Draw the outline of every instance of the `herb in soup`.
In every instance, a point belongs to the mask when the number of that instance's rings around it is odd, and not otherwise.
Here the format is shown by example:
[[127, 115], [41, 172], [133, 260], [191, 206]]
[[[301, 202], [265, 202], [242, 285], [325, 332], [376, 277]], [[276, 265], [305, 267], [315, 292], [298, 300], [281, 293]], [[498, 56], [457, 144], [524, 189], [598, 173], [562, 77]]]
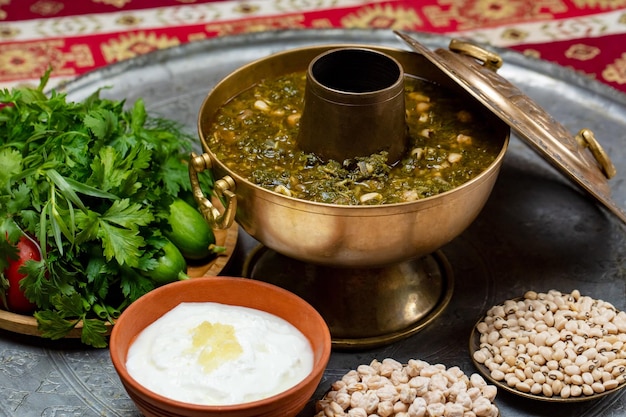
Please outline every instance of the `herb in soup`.
[[296, 142], [303, 105], [306, 76], [305, 72], [298, 72], [263, 81], [238, 95], [219, 109], [207, 138], [211, 150], [229, 169], [259, 186], [292, 197], [318, 202], [347, 205], [389, 204], [414, 201], [448, 191], [472, 179], [485, 170], [496, 158], [502, 147], [502, 141], [494, 139], [494, 130], [479, 114], [468, 107], [468, 103], [431, 82], [413, 77], [406, 77], [405, 84], [406, 118], [409, 137], [407, 151], [400, 161], [392, 166], [388, 163], [386, 152], [338, 161], [323, 161], [314, 154], [300, 151]]

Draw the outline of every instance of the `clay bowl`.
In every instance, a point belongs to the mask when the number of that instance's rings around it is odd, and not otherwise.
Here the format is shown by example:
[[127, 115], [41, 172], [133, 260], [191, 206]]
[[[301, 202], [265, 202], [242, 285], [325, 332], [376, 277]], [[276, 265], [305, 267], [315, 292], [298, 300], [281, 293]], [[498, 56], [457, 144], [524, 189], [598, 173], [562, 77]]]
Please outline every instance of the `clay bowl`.
[[[329, 359], [331, 351], [330, 333], [325, 321], [314, 308], [296, 295], [276, 286], [262, 282], [243, 278], [219, 277], [201, 277], [165, 285], [143, 296], [128, 307], [122, 314], [113, 329], [110, 341], [110, 353], [113, 364], [125, 389], [140, 411], [147, 417], [168, 417], [177, 416], [186, 417], [229, 416], [233, 417], [262, 416], [295, 416], [301, 411], [312, 396], [318, 385]], [[181, 302], [215, 302], [252, 308], [271, 313], [288, 321], [303, 333], [309, 339], [314, 355], [312, 372], [301, 382], [287, 390], [268, 398], [243, 404], [212, 406], [191, 404], [170, 399], [148, 390], [131, 377], [125, 365], [128, 349], [138, 334], [146, 327]]]
[[198, 128], [200, 139], [214, 176], [231, 185], [229, 191], [236, 195], [235, 220], [245, 231], [268, 247], [286, 256], [309, 263], [342, 267], [374, 267], [396, 263], [430, 254], [461, 234], [473, 221], [486, 203], [498, 175], [508, 144], [510, 130], [508, 126], [447, 77], [422, 55], [392, 48], [370, 47], [396, 59], [402, 66], [406, 74], [432, 81], [445, 87], [452, 93], [466, 98], [468, 103], [487, 119], [492, 127], [492, 138], [501, 150], [494, 162], [482, 173], [458, 187], [444, 193], [412, 202], [371, 206], [351, 206], [320, 203], [292, 198], [263, 188], [249, 181], [225, 165], [211, 149], [209, 141], [211, 125], [219, 108], [231, 98], [263, 79], [305, 70], [313, 58], [330, 50], [351, 45], [325, 45], [307, 47], [281, 52], [245, 65], [221, 80], [205, 99], [199, 111]]

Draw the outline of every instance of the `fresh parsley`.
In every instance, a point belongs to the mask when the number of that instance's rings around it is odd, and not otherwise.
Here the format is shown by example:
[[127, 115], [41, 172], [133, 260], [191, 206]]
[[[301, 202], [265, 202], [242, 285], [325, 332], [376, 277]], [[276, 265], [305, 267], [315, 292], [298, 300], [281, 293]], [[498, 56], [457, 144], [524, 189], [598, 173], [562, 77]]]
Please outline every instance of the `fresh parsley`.
[[[124, 100], [116, 101], [101, 98], [99, 90], [82, 102], [70, 102], [65, 94], [54, 90], [44, 93], [48, 76], [44, 76], [39, 87], [0, 91], [0, 234], [7, 239], [0, 239], [0, 272], [5, 269], [20, 233], [27, 233], [40, 243], [43, 257], [41, 262], [29, 261], [24, 265], [28, 273], [23, 282], [26, 296], [39, 307], [35, 314], [42, 335], [53, 339], [62, 338], [80, 322], [82, 326], [82, 342], [95, 347], [106, 347], [107, 323], [113, 323], [125, 307], [155, 287], [148, 274], [154, 264], [153, 258], [164, 244], [163, 230], [167, 227], [168, 207], [176, 197], [188, 198], [190, 194], [187, 160], [195, 139], [173, 121], [147, 115], [143, 100], [138, 100], [128, 109]], [[203, 186], [210, 191], [211, 179], [203, 175]]]

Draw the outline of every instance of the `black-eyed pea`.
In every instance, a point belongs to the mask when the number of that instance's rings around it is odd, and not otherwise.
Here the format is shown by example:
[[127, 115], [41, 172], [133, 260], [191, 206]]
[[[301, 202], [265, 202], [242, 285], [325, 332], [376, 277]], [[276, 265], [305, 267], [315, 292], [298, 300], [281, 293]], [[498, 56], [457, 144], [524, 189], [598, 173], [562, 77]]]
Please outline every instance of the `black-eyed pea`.
[[525, 334], [519, 334], [517, 337], [517, 339], [515, 341], [516, 344], [520, 344], [525, 345], [530, 344], [530, 339], [529, 335]]
[[535, 331], [540, 332], [547, 332], [550, 327], [544, 322], [537, 322], [534, 327]]
[[545, 303], [547, 310], [553, 312], [553, 313], [559, 309], [557, 305], [554, 301], [550, 300], [547, 300]]
[[523, 370], [526, 379], [532, 380], [532, 377], [535, 371], [532, 368], [530, 364], [528, 364], [528, 366]]
[[540, 366], [545, 364], [547, 362], [545, 357], [543, 355], [539, 354], [536, 354], [531, 357], [531, 358], [534, 363]]
[[505, 363], [511, 367], [515, 366], [515, 365], [517, 358], [515, 355], [508, 355], [504, 357]]
[[530, 392], [531, 387], [527, 382], [523, 381], [516, 384], [515, 388], [520, 391], [526, 393]]
[[501, 381], [504, 380], [505, 375], [506, 374], [498, 369], [497, 369], [495, 370], [494, 370], [490, 373], [491, 377], [492, 378], [497, 381]]
[[607, 334], [616, 334], [620, 331], [619, 330], [615, 324], [609, 321], [610, 322], [605, 323], [602, 327], [606, 333]]
[[531, 357], [539, 353], [539, 346], [535, 344], [531, 343], [527, 343], [526, 345], [525, 343], [526, 348], [526, 352], [529, 357]]
[[603, 374], [604, 373], [601, 369], [596, 367], [591, 372], [593, 376], [595, 381], [599, 381], [602, 380]]
[[582, 387], [579, 385], [570, 385], [570, 396], [573, 397], [580, 397], [582, 394]]
[[476, 362], [481, 364], [485, 364], [490, 355], [487, 354], [481, 349], [474, 351], [473, 355], [473, 358]]
[[486, 333], [490, 330], [489, 327], [485, 321], [482, 321], [477, 324], [476, 329], [479, 333], [483, 334]]
[[615, 377], [626, 374], [626, 366], [616, 366], [612, 369], [611, 374], [614, 378]]
[[536, 395], [538, 395], [542, 393], [542, 384], [541, 384], [534, 382], [530, 387], [530, 393]]
[[552, 346], [559, 341], [562, 340], [561, 337], [560, 333], [553, 333], [555, 334], [550, 334], [546, 340], [545, 345], [548, 346]]
[[594, 390], [593, 389], [590, 385], [584, 384], [580, 387], [582, 388], [582, 393], [587, 396], [593, 395], [594, 394]]
[[496, 370], [500, 370], [502, 366], [502, 364], [499, 364], [494, 361], [493, 360], [492, 358], [485, 363], [487, 367], [490, 371]]
[[552, 327], [557, 330], [560, 331], [564, 329], [565, 325], [568, 321], [565, 317], [561, 315], [557, 315], [554, 319], [554, 323]]
[[577, 385], [579, 386], [584, 384], [584, 382], [581, 375], [570, 375], [570, 380], [572, 385]]
[[522, 381], [528, 378], [527, 377], [526, 374], [524, 370], [526, 368], [516, 368], [514, 371], [514, 375], [521, 381]]
[[595, 382], [591, 384], [591, 386], [593, 393], [602, 393], [606, 391], [606, 389], [605, 385], [601, 382]]
[[513, 375], [505, 379], [505, 380], [508, 386], [512, 388], [513, 388], [519, 383], [521, 383], [520, 379], [516, 376], [514, 374], [510, 374]]
[[571, 389], [570, 385], [566, 385], [564, 384], [561, 390], [560, 395], [562, 398], [566, 399], [570, 397], [571, 393]]
[[498, 354], [499, 353], [501, 348], [509, 345], [509, 343], [511, 343], [509, 339], [503, 337], [499, 339], [493, 344], [493, 348], [498, 350]]
[[608, 372], [604, 371], [603, 370], [601, 379], [598, 381], [602, 382], [607, 381], [614, 378], [612, 374]]
[[604, 382], [603, 383], [605, 390], [611, 390], [617, 388], [619, 385], [617, 379], [612, 379]]
[[540, 371], [541, 371], [542, 367], [546, 365], [539, 365], [538, 363], [530, 361], [532, 362], [529, 363], [530, 369], [532, 372], [533, 373]]
[[564, 380], [564, 375], [560, 370], [556, 369], [551, 371], [548, 373], [548, 378], [552, 379], [553, 380]]
[[564, 325], [564, 329], [571, 333], [575, 333], [578, 329], [578, 323], [577, 321], [569, 320]]
[[588, 360], [581, 365], [580, 366], [581, 372], [585, 373], [589, 373], [595, 369], [595, 364], [593, 361], [589, 360]]
[[558, 361], [553, 359], [553, 360], [548, 361], [545, 366], [549, 369], [547, 370], [554, 370], [559, 369], [559, 363]]
[[554, 395], [552, 387], [552, 385], [547, 383], [543, 383], [545, 384], [542, 384], [542, 394], [547, 397], [551, 397]]
[[586, 372], [581, 375], [581, 376], [583, 383], [590, 385], [594, 383], [595, 381], [593, 376], [590, 372]]
[[530, 290], [528, 291], [526, 291], [523, 297], [526, 299], [531, 300], [537, 300], [538, 298], [538, 294], [536, 291]]
[[552, 391], [554, 395], [560, 395], [564, 386], [563, 382], [559, 380], [557, 380], [551, 382]]
[[552, 360], [552, 356], [555, 352], [553, 350], [546, 346], [540, 346], [537, 350], [537, 354], [543, 357], [544, 361], [544, 365], [547, 362]]
[[498, 363], [499, 364], [503, 364], [504, 362], [504, 360], [502, 356], [498, 353], [496, 353], [493, 358], [494, 362]]
[[546, 382], [546, 375], [545, 375], [541, 372], [539, 371], [534, 373], [532, 379], [537, 383], [542, 384]]
[[609, 359], [607, 355], [605, 354], [608, 352], [601, 352], [603, 353], [599, 353], [596, 357], [597, 362], [597, 366], [602, 367], [604, 367], [609, 361]]
[[580, 353], [578, 351], [578, 349], [573, 349], [574, 352], [576, 352], [576, 356], [574, 358], [573, 362], [576, 366], [580, 367], [587, 362], [589, 362], [589, 359], [585, 356], [581, 354], [582, 353], [582, 349]]

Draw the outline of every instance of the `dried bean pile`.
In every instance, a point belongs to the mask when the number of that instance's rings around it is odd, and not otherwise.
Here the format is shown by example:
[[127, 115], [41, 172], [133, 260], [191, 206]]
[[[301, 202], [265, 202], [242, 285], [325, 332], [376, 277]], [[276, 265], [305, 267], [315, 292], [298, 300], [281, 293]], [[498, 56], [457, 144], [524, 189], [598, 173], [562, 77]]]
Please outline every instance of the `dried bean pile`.
[[493, 380], [502, 382], [521, 392], [548, 397], [558, 396], [565, 398], [589, 396], [614, 389], [623, 384], [626, 377], [626, 313], [618, 311], [612, 304], [583, 295], [576, 289], [567, 295], [553, 289], [547, 293], [527, 292], [521, 300], [508, 300], [501, 305], [492, 307], [476, 328], [480, 335], [480, 348], [473, 353], [474, 360], [487, 367]]
[[499, 415], [499, 409], [492, 403], [498, 391], [494, 385], [488, 385], [480, 374], [473, 374], [468, 378], [459, 367], [448, 368], [440, 364], [432, 365], [424, 361], [411, 359], [404, 365], [393, 359], [388, 358], [380, 362], [375, 359], [368, 365], [361, 365], [355, 370], [350, 371], [332, 385], [331, 389], [324, 397], [316, 403], [316, 417], [386, 417], [390, 416], [401, 417], [495, 417]]

